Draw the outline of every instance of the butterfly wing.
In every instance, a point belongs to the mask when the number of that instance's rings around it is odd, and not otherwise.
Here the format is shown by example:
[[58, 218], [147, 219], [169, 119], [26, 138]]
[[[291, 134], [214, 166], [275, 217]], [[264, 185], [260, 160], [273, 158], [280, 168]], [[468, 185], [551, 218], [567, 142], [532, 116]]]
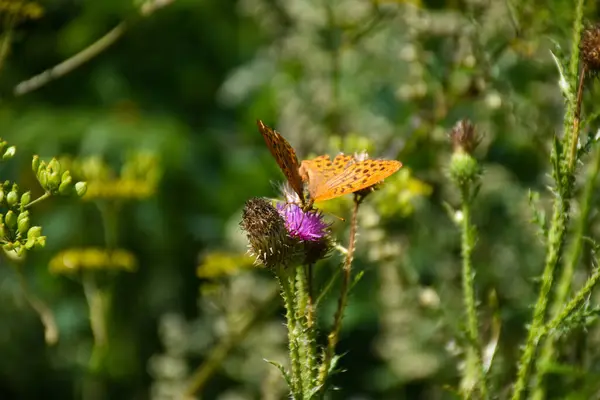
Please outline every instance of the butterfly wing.
[[281, 134], [267, 126], [260, 120], [257, 121], [258, 128], [264, 139], [266, 144], [277, 163], [287, 179], [292, 188], [299, 196], [304, 202], [303, 185], [299, 172], [299, 161], [293, 148]]
[[309, 180], [309, 191], [312, 199], [317, 202], [331, 199], [361, 190], [380, 182], [394, 173], [402, 166], [402, 163], [396, 160], [367, 160], [356, 162], [348, 162], [332, 176], [328, 178], [315, 174], [316, 179], [314, 186]]

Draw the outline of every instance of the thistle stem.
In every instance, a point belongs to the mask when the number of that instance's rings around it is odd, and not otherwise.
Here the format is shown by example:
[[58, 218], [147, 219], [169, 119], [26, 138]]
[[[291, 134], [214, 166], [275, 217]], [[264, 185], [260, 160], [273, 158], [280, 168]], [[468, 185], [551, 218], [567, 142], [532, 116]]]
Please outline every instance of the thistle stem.
[[312, 319], [313, 315], [312, 305], [308, 291], [308, 282], [305, 268], [299, 266], [296, 270], [296, 289], [295, 293], [296, 299], [296, 319], [300, 335], [298, 339], [302, 381], [304, 397], [308, 398], [308, 394], [312, 392], [317, 385], [316, 372], [316, 350], [315, 327]]
[[553, 287], [555, 270], [559, 259], [564, 242], [565, 232], [569, 220], [570, 204], [573, 189], [574, 173], [576, 169], [577, 153], [577, 146], [580, 128], [579, 123], [582, 101], [583, 86], [585, 77], [585, 68], [581, 69], [582, 74], [578, 77], [579, 53], [579, 45], [581, 38], [584, 0], [578, 0], [576, 5], [569, 68], [569, 75], [574, 81], [572, 85], [578, 84], [578, 93], [575, 99], [569, 98], [569, 104], [565, 119], [565, 138], [563, 142], [563, 154], [554, 154], [559, 158], [558, 169], [553, 172], [556, 180], [557, 193], [554, 198], [553, 213], [547, 239], [546, 259], [538, 298], [534, 307], [533, 318], [529, 328], [527, 338], [518, 364], [517, 377], [513, 390], [512, 400], [520, 400], [523, 396], [529, 381], [531, 367], [544, 326], [549, 298]]
[[[551, 306], [550, 313], [550, 318], [556, 318], [562, 310], [571, 289], [572, 280], [576, 266], [580, 258], [581, 251], [583, 246], [583, 238], [587, 228], [591, 207], [592, 200], [597, 179], [600, 169], [600, 151], [596, 151], [592, 171], [587, 179], [585, 188], [580, 202], [581, 206], [581, 210], [573, 236], [573, 240], [569, 247], [561, 275], [557, 284], [556, 294]], [[551, 337], [546, 337], [544, 341], [540, 356], [536, 362], [538, 373], [534, 388], [533, 397], [534, 400], [542, 400], [547, 397], [544, 385], [545, 368], [553, 360], [555, 352], [554, 341]]]
[[286, 311], [286, 318], [288, 331], [289, 351], [291, 383], [291, 394], [293, 399], [302, 399], [302, 392], [301, 369], [298, 338], [298, 331], [296, 317], [296, 311], [295, 296], [293, 291], [295, 276], [286, 272], [288, 271], [282, 271], [280, 276], [278, 276], [282, 291], [282, 295]]
[[351, 275], [351, 268], [355, 246], [357, 226], [357, 218], [359, 206], [361, 202], [361, 198], [355, 194], [354, 203], [354, 207], [352, 215], [350, 230], [350, 235], [348, 249], [342, 272], [343, 272], [340, 296], [338, 302], [338, 306], [334, 318], [334, 323], [332, 331], [328, 336], [328, 341], [319, 370], [318, 383], [325, 390], [326, 386], [325, 384], [328, 377], [331, 364], [335, 352], [335, 348], [338, 342], [342, 324], [343, 314], [347, 304], [348, 294], [350, 289]]
[[474, 290], [474, 272], [471, 259], [475, 241], [474, 232], [474, 228], [471, 224], [471, 210], [468, 190], [464, 189], [462, 196], [462, 220], [461, 224], [462, 240], [462, 280], [464, 303], [467, 315], [467, 332], [469, 343], [467, 351], [464, 381], [468, 394], [476, 386], [478, 386], [482, 399], [488, 399], [488, 394], [484, 370], [482, 353], [481, 348], [481, 342], [479, 337], [475, 295]]

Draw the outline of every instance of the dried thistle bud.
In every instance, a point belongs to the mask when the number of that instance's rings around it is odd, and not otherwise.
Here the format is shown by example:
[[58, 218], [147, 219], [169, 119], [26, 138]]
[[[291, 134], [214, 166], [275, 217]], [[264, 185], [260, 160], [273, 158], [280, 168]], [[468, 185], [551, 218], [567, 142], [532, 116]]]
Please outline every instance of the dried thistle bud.
[[464, 152], [470, 154], [472, 154], [481, 141], [481, 138], [476, 131], [475, 127], [471, 121], [467, 119], [459, 120], [450, 133], [450, 137], [453, 147], [454, 152]]
[[292, 261], [297, 260], [297, 250], [296, 241], [289, 236], [284, 219], [271, 203], [267, 200], [260, 198], [253, 198], [247, 201], [243, 211], [242, 218], [240, 225], [246, 233], [249, 243], [249, 249], [251, 254], [256, 257], [256, 263], [271, 268], [286, 266]]
[[600, 24], [596, 24], [596, 25], [589, 27], [583, 31], [580, 44], [580, 53], [581, 59], [587, 69], [594, 72], [600, 72]]
[[450, 161], [449, 170], [451, 179], [460, 187], [464, 188], [468, 185], [477, 181], [481, 173], [481, 170], [477, 161], [472, 155], [472, 153], [482, 139], [478, 135], [474, 126], [469, 120], [460, 120], [451, 131], [450, 136], [453, 146], [453, 153]]

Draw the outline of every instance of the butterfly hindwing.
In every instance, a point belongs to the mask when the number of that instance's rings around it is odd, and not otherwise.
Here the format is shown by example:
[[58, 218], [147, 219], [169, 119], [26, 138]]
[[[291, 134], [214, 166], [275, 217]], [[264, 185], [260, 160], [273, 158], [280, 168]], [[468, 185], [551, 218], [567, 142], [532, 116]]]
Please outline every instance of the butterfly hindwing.
[[314, 201], [324, 201], [338, 197], [361, 190], [380, 182], [394, 173], [402, 166], [401, 162], [394, 160], [372, 160], [368, 159], [363, 161], [349, 162], [345, 162], [342, 168], [334, 175], [324, 180], [317, 175], [316, 183], [309, 182], [309, 190], [311, 197]]

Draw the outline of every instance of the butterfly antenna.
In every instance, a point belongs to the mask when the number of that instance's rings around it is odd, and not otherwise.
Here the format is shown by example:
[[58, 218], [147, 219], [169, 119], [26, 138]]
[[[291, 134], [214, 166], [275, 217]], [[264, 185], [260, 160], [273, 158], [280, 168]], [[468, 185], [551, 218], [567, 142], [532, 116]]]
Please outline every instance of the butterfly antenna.
[[327, 212], [327, 214], [334, 217], [339, 220], [343, 222], [346, 222], [346, 219], [344, 218], [329, 212]]

